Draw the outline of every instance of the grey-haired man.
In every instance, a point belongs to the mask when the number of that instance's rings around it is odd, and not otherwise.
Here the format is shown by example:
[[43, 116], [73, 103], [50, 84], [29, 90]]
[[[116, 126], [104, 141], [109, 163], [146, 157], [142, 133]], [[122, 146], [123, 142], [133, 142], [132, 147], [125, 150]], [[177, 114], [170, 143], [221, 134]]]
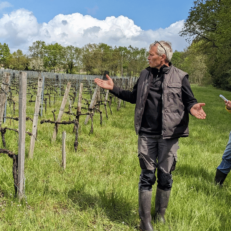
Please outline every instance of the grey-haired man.
[[139, 214], [141, 219], [140, 226], [141, 230], [146, 231], [152, 231], [153, 229], [151, 222], [151, 209], [152, 187], [156, 180], [155, 171], [157, 168], [157, 174], [158, 182], [156, 195], [154, 221], [160, 221], [165, 222], [164, 216], [168, 203], [173, 182], [171, 173], [175, 168], [176, 163], [179, 137], [187, 137], [189, 133], [188, 129], [189, 113], [199, 119], [205, 119], [206, 115], [202, 107], [205, 103], [198, 103], [193, 94], [188, 79], [188, 74], [173, 66], [170, 62], [173, 54], [172, 48], [170, 43], [165, 41], [160, 41], [151, 44], [148, 58], [149, 66], [141, 72], [140, 76], [132, 91], [123, 90], [115, 86], [111, 78], [107, 75], [108, 80], [95, 79], [95, 82], [102, 88], [107, 89], [120, 99], [136, 104], [135, 113], [135, 129], [138, 136], [138, 154], [141, 170], [139, 185]]

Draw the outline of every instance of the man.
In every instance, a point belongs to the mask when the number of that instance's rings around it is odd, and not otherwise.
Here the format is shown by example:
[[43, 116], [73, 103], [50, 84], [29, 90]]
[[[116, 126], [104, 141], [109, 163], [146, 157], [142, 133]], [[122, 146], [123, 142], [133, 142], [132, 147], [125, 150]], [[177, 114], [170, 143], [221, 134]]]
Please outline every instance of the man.
[[[228, 173], [230, 172], [231, 168], [231, 131], [229, 135], [229, 140], [225, 150], [223, 154], [221, 163], [220, 164], [217, 169], [215, 179], [215, 183], [220, 185], [221, 187], [223, 184], [224, 180], [225, 180]], [[231, 101], [225, 101], [225, 107], [227, 111], [231, 113]]]
[[173, 182], [171, 172], [175, 169], [178, 145], [178, 137], [188, 137], [188, 125], [189, 119], [188, 112], [199, 119], [205, 119], [206, 115], [201, 107], [206, 104], [197, 102], [192, 93], [188, 79], [188, 74], [171, 65], [172, 51], [171, 44], [165, 41], [151, 43], [148, 57], [149, 67], [142, 71], [139, 78], [132, 91], [123, 90], [115, 86], [111, 78], [107, 76], [108, 80], [94, 79], [99, 86], [108, 90], [120, 99], [136, 104], [135, 113], [135, 129], [138, 136], [138, 154], [141, 170], [139, 185], [139, 214], [141, 219], [140, 226], [141, 230], [152, 231], [153, 229], [151, 222], [151, 209], [152, 187], [156, 179], [154, 170], [158, 169], [157, 173], [158, 181], [156, 196], [155, 207], [154, 221], [160, 221], [165, 222], [164, 216], [168, 203]]

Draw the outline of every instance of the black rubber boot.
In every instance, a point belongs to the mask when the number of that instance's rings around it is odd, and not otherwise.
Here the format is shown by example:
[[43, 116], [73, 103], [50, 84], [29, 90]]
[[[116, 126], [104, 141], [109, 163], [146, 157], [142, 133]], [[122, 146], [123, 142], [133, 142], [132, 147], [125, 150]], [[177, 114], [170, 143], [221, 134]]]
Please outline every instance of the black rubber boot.
[[225, 174], [219, 170], [217, 168], [215, 179], [215, 184], [218, 184], [222, 186], [223, 183], [227, 176], [227, 174]]
[[165, 191], [158, 188], [157, 189], [156, 193], [155, 208], [154, 221], [156, 222], [160, 222], [165, 223], [165, 217], [164, 219], [166, 209], [167, 209], [168, 204], [171, 191], [172, 190]]
[[153, 228], [151, 222], [151, 205], [152, 191], [144, 190], [146, 191], [139, 191], [139, 215], [141, 220], [140, 225], [140, 229], [143, 231], [153, 231]]

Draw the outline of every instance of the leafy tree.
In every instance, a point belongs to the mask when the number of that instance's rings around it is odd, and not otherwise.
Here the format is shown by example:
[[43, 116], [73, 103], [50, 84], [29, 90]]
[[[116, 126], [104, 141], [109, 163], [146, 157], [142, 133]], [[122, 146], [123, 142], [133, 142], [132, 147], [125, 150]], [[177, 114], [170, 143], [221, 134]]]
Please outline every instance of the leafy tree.
[[9, 47], [8, 46], [6, 43], [2, 44], [0, 42], [0, 64], [1, 64], [6, 68], [10, 67], [9, 66], [9, 60], [11, 56]]
[[206, 63], [213, 82], [214, 86], [223, 88], [231, 90], [231, 69], [230, 65], [231, 51], [231, 35], [230, 31], [231, 27], [230, 21], [231, 23], [231, 4], [230, 0], [198, 0], [194, 2], [194, 5], [191, 9], [189, 15], [181, 32], [181, 36], [188, 36], [192, 38], [200, 47], [200, 51], [206, 56]]
[[27, 56], [23, 54], [24, 53], [20, 50], [18, 50], [12, 54], [9, 60], [9, 68], [16, 70], [28, 70], [29, 62], [29, 60]]
[[43, 59], [45, 53], [46, 45], [44, 41], [35, 41], [37, 42], [33, 42], [32, 46], [29, 46], [29, 49], [30, 55], [32, 58], [36, 58]]
[[86, 70], [87, 74], [94, 74], [94, 69], [98, 67], [100, 64], [100, 54], [97, 52], [94, 51], [97, 49], [97, 45], [95, 44], [86, 44], [82, 49], [82, 58], [83, 68]]
[[75, 68], [80, 67], [81, 65], [81, 49], [77, 47], [72, 46], [68, 46], [63, 49], [64, 55], [64, 64], [66, 71], [66, 73], [74, 73]]
[[51, 70], [56, 71], [56, 69], [62, 69], [64, 58], [64, 47], [57, 43], [53, 44], [50, 44], [45, 46], [44, 53], [43, 62], [44, 60], [44, 67], [51, 71]]

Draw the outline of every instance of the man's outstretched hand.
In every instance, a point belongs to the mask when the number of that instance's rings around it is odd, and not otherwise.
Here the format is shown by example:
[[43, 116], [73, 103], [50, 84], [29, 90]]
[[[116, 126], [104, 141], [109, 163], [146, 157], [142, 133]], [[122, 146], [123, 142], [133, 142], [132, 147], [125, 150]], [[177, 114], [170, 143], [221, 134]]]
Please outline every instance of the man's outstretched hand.
[[105, 80], [107, 81], [97, 78], [94, 80], [95, 83], [102, 88], [109, 90], [112, 90], [114, 86], [114, 84], [111, 78], [107, 75], [106, 74], [106, 78], [109, 80]]
[[191, 114], [197, 118], [200, 119], [205, 119], [206, 117], [206, 115], [202, 107], [205, 106], [205, 103], [198, 103], [194, 105], [193, 106], [190, 110]]

